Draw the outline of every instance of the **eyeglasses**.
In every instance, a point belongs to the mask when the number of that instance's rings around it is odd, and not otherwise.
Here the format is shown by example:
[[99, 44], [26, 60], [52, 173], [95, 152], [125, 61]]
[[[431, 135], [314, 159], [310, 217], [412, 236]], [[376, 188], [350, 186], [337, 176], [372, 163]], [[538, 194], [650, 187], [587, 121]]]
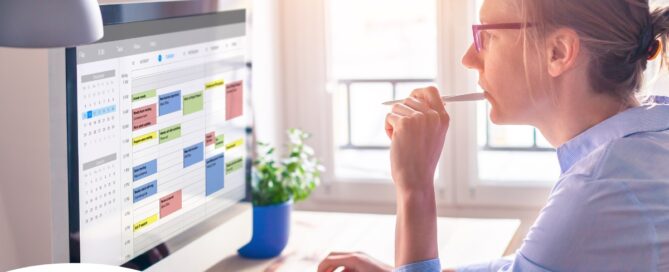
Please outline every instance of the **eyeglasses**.
[[482, 35], [481, 32], [485, 30], [502, 29], [521, 29], [532, 26], [532, 24], [526, 23], [503, 23], [499, 24], [488, 24], [472, 25], [472, 29], [474, 38], [474, 41], [477, 52], [479, 52], [484, 49], [484, 45], [486, 41], [487, 36]]

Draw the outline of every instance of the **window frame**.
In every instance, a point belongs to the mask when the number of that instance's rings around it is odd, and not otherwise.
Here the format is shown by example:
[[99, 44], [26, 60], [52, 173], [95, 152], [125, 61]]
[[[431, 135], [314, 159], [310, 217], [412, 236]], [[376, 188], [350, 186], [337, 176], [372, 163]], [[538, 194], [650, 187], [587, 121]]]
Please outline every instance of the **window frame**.
[[[395, 192], [391, 178], [379, 180], [361, 179], [342, 179], [334, 176], [335, 157], [338, 147], [334, 140], [334, 92], [337, 88], [337, 80], [329, 77], [331, 69], [328, 65], [331, 58], [328, 43], [329, 16], [326, 8], [329, 0], [294, 0], [280, 2], [278, 9], [280, 25], [280, 68], [281, 90], [285, 97], [291, 97], [295, 99], [283, 99], [283, 121], [280, 128], [299, 127], [317, 136], [309, 141], [328, 170], [322, 176], [323, 184], [311, 195], [311, 201], [322, 203], [395, 204]], [[476, 140], [476, 106], [473, 102], [446, 105], [452, 119], [439, 166], [440, 175], [435, 182], [438, 205], [442, 207], [503, 207], [536, 208], [544, 205], [551, 188], [544, 185], [532, 185], [526, 182], [495, 184], [478, 180], [477, 163], [478, 146]], [[437, 77], [435, 81], [444, 96], [476, 89], [476, 73], [469, 71], [460, 64], [461, 55], [472, 45], [471, 29], [477, 7], [475, 1], [436, 1], [436, 16], [437, 26]]]

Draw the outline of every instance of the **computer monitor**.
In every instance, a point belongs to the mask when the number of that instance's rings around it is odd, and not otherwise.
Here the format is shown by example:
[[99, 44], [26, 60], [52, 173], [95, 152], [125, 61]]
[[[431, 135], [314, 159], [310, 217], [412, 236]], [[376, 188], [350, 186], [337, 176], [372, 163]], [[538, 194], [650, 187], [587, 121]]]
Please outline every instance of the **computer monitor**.
[[226, 10], [216, 1], [186, 1], [102, 6], [105, 37], [93, 44], [66, 49], [70, 251], [71, 262], [99, 263], [144, 269], [210, 230], [207, 226], [224, 216], [226, 210], [246, 197], [248, 175], [250, 114], [248, 104], [247, 26], [245, 9]]

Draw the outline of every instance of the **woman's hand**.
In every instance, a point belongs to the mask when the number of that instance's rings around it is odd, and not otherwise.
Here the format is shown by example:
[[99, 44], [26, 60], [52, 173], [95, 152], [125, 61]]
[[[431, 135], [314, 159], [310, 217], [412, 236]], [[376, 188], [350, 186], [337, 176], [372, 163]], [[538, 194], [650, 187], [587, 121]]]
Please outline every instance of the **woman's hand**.
[[376, 260], [362, 252], [351, 252], [347, 253], [339, 252], [332, 252], [318, 265], [318, 272], [331, 272], [340, 267], [344, 268], [343, 272], [388, 272], [392, 271], [392, 267]]
[[390, 148], [392, 177], [397, 187], [399, 193], [423, 192], [427, 190], [432, 190], [434, 174], [443, 146], [446, 134], [449, 126], [450, 118], [441, 100], [438, 90], [434, 87], [428, 87], [414, 90], [404, 102], [393, 105], [392, 112], [387, 115], [385, 122], [385, 130], [392, 143]]

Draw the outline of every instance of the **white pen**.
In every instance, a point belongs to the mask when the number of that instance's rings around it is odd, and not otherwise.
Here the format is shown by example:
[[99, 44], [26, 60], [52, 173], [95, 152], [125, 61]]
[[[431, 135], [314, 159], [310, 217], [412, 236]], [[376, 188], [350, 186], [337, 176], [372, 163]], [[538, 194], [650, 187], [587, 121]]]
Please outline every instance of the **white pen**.
[[[441, 99], [444, 102], [451, 102], [472, 101], [476, 101], [485, 99], [484, 93], [467, 93], [469, 94], [465, 94], [450, 96], [442, 96]], [[385, 105], [392, 105], [398, 103], [404, 102], [404, 98], [399, 100], [388, 101], [381, 104]]]

